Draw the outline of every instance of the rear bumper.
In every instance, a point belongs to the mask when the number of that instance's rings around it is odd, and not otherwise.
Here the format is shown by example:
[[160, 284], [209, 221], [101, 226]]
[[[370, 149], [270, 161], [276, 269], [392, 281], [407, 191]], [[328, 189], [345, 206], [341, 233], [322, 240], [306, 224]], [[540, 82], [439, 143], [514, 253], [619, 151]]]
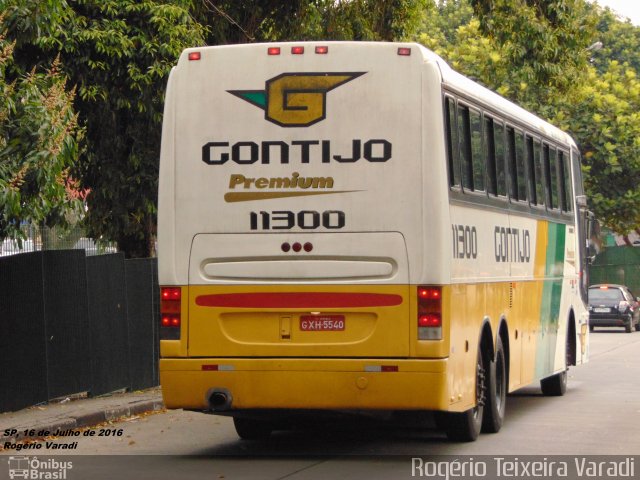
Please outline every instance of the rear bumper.
[[[238, 410], [256, 409], [379, 410], [450, 410], [447, 390], [447, 360], [347, 359], [281, 359], [200, 358], [196, 359], [160, 359], [160, 377], [165, 405], [169, 408], [179, 408], [201, 410], [209, 410], [208, 395], [214, 390], [228, 392], [232, 398], [231, 408], [223, 413], [232, 414]], [[397, 371], [370, 371], [386, 365], [397, 366]]]
[[589, 317], [589, 322], [590, 326], [626, 326], [630, 320], [630, 316], [626, 314], [595, 314], [591, 313]]

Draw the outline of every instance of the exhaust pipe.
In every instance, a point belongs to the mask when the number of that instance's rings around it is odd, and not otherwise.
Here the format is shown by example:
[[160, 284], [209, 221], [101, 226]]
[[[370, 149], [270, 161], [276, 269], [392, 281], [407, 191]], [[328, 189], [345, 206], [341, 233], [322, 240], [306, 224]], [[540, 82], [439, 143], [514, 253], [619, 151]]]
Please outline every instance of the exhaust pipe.
[[226, 389], [222, 388], [213, 388], [208, 390], [206, 396], [206, 400], [208, 404], [209, 411], [215, 412], [219, 412], [226, 411], [231, 409], [232, 400], [232, 396], [230, 392]]

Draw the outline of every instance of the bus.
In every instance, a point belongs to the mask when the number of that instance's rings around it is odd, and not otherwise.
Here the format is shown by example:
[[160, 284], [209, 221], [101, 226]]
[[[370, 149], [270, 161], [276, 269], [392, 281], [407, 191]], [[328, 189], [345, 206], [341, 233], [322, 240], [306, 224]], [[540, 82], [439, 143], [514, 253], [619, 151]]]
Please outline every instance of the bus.
[[507, 393], [539, 381], [544, 395], [564, 395], [568, 368], [588, 359], [587, 263], [588, 215], [581, 179], [579, 150], [569, 135], [455, 71], [436, 54], [414, 43], [334, 42], [295, 42], [191, 48], [184, 51], [169, 77], [166, 93], [159, 176], [158, 233], [159, 280], [161, 288], [161, 345], [160, 376], [165, 406], [231, 416], [240, 438], [264, 438], [293, 419], [354, 413], [418, 415], [429, 411], [453, 441], [474, 441], [480, 432], [497, 432], [503, 423]]

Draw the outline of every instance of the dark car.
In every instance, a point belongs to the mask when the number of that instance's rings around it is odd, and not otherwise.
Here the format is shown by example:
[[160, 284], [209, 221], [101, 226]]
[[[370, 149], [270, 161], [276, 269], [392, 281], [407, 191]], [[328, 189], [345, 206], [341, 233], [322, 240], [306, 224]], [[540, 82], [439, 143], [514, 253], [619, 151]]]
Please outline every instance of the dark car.
[[627, 287], [623, 285], [607, 284], [600, 284], [589, 287], [589, 320], [590, 330], [593, 331], [595, 326], [623, 326], [629, 334], [634, 328], [640, 331], [640, 306], [639, 299], [635, 297]]

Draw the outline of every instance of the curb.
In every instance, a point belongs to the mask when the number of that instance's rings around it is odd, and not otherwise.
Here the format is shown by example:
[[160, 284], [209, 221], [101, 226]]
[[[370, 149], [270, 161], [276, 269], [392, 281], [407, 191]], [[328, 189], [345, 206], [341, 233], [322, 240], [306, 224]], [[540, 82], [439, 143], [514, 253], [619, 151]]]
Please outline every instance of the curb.
[[23, 441], [27, 439], [34, 440], [42, 437], [34, 436], [24, 436], [24, 430], [30, 430], [55, 432], [57, 430], [64, 430], [75, 429], [97, 425], [104, 422], [112, 421], [123, 418], [130, 417], [147, 412], [162, 410], [164, 406], [162, 399], [134, 402], [120, 407], [93, 411], [71, 416], [49, 420], [37, 425], [14, 427], [12, 428], [19, 431], [14, 435], [6, 436], [0, 436], [0, 446], [7, 442]]

